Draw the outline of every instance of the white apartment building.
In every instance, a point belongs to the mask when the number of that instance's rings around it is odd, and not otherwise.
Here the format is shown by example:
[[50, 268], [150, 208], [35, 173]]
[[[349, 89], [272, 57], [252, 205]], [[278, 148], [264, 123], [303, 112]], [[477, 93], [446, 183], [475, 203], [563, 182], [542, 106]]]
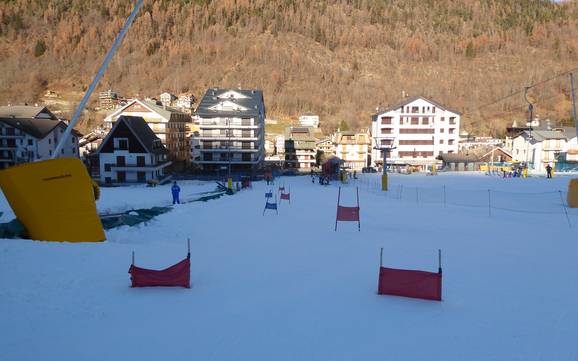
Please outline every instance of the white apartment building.
[[[51, 158], [68, 124], [58, 118], [44, 106], [0, 106], [0, 169], [24, 163]], [[60, 152], [59, 157], [79, 157], [79, 150], [78, 141], [81, 135], [77, 131], [73, 130], [68, 141]]]
[[372, 164], [376, 166], [383, 166], [383, 151], [375, 149], [385, 147], [396, 148], [389, 152], [387, 160], [388, 164], [408, 164], [424, 167], [437, 163], [436, 158], [443, 153], [457, 153], [458, 149], [460, 126], [460, 114], [436, 102], [420, 96], [406, 98], [399, 104], [392, 106], [377, 114], [373, 115], [371, 131], [372, 137]]
[[165, 106], [172, 106], [175, 101], [176, 101], [177, 97], [171, 93], [165, 92], [160, 95], [160, 100], [162, 105]]
[[315, 115], [308, 114], [300, 116], [299, 121], [300, 126], [305, 127], [311, 127], [318, 128], [320, 123], [320, 119], [318, 115]]
[[213, 88], [206, 91], [196, 111], [196, 117], [200, 130], [200, 143], [201, 159], [196, 163], [205, 170], [222, 169], [230, 164], [232, 170], [247, 170], [259, 168], [264, 160], [265, 156], [265, 131], [264, 127], [265, 113], [265, 105], [262, 91], [258, 90], [224, 89]]

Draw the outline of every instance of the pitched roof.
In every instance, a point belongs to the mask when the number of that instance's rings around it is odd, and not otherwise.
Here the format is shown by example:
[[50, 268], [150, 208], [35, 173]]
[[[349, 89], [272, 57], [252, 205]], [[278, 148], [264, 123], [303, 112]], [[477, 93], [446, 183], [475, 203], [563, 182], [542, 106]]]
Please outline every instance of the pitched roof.
[[372, 116], [372, 120], [376, 121], [378, 115], [392, 111], [400, 108], [410, 103], [420, 99], [430, 103], [436, 106], [437, 108], [445, 110], [461, 115], [461, 113], [457, 111], [450, 109], [443, 105], [435, 101], [422, 96], [415, 96], [411, 97], [407, 97], [400, 102], [394, 105], [388, 107], [384, 110], [377, 113]]
[[0, 106], [0, 118], [37, 118], [57, 120], [58, 118], [45, 107], [43, 106], [36, 106], [18, 105], [16, 106]]
[[[10, 126], [18, 129], [38, 139], [42, 139], [52, 132], [52, 130], [58, 126], [67, 127], [67, 124], [60, 120], [45, 107], [29, 106], [0, 106], [0, 121]], [[72, 133], [76, 136], [82, 136], [79, 132], [73, 129]]]
[[99, 153], [112, 136], [119, 124], [124, 123], [131, 131], [143, 146], [148, 153], [164, 153], [167, 151], [159, 138], [155, 134], [150, 127], [142, 117], [128, 116], [123, 115], [119, 117], [95, 153]]
[[479, 156], [470, 154], [450, 153], [443, 153], [438, 156], [445, 162], [478, 162], [480, 158]]
[[[243, 116], [258, 116], [261, 109], [264, 114], [264, 100], [262, 90], [223, 89], [214, 88], [216, 89], [208, 89], [201, 100], [195, 114], [202, 116], [218, 116], [220, 115], [229, 116], [237, 114]], [[242, 110], [232, 109], [215, 109], [214, 107], [225, 101], [230, 102], [239, 106]], [[234, 97], [224, 97], [227, 95], [231, 95]]]
[[[122, 113], [131, 106], [136, 103], [141, 105], [160, 115], [162, 117], [166, 119], [170, 122], [172, 120], [182, 121], [182, 119], [178, 119], [176, 118], [187, 117], [191, 121], [190, 115], [180, 110], [180, 109], [168, 106], [163, 106], [162, 104], [158, 104], [154, 101], [148, 100], [133, 99], [123, 106], [108, 113], [106, 118], [111, 120], [118, 114]], [[173, 115], [178, 115], [178, 117], [173, 117]]]
[[526, 138], [531, 138], [535, 141], [540, 142], [547, 139], [566, 139], [566, 137], [565, 133], [560, 131], [544, 130], [535, 130], [530, 133], [530, 131], [525, 131], [520, 135], [525, 137]]

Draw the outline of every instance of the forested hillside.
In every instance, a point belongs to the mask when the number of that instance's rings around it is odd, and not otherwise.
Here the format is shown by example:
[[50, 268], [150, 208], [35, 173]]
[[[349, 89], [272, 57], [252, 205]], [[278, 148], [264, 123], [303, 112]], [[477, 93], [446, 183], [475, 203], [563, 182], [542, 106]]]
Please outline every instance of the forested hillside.
[[[294, 118], [308, 110], [335, 124], [344, 120], [354, 127], [367, 124], [376, 107], [399, 102], [403, 90], [410, 95], [422, 94], [463, 112], [465, 127], [485, 131], [499, 132], [505, 122], [524, 116], [525, 103], [521, 94], [489, 106], [485, 105], [524, 86], [578, 66], [578, 3], [531, 0], [391, 0], [302, 0], [147, 0], [98, 89], [112, 88], [128, 96], [157, 95], [164, 91], [176, 92], [192, 91], [198, 98], [208, 86], [263, 88], [269, 117]], [[46, 89], [80, 92], [85, 89], [130, 11], [135, 1], [121, 0], [0, 0], [0, 103], [36, 102]], [[543, 118], [570, 119], [569, 81], [567, 77], [560, 77], [532, 89], [531, 95], [536, 103], [536, 112]]]

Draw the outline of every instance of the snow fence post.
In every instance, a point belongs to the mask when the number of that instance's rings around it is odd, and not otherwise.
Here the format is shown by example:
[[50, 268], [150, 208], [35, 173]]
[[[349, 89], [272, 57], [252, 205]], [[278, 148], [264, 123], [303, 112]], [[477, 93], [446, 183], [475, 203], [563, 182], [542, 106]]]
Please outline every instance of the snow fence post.
[[564, 211], [566, 219], [570, 228], [571, 228], [571, 224], [570, 219], [568, 215], [566, 204], [562, 195], [562, 191], [560, 190], [558, 191], [559, 193], [562, 204], [562, 207]]
[[443, 188], [443, 205], [445, 209], [446, 207], [446, 187], [444, 183]]
[[491, 217], [491, 191], [492, 190], [488, 189], [488, 207], [489, 217]]

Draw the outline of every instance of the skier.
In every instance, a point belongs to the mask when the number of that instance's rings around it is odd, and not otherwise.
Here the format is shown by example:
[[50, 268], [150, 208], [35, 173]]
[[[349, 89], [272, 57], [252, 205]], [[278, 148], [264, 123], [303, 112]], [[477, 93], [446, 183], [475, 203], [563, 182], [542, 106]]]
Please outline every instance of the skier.
[[546, 167], [547, 178], [552, 178], [552, 168], [549, 163]]
[[180, 187], [178, 186], [176, 181], [175, 180], [171, 189], [173, 200], [173, 204], [180, 204], [179, 195], [180, 191]]

